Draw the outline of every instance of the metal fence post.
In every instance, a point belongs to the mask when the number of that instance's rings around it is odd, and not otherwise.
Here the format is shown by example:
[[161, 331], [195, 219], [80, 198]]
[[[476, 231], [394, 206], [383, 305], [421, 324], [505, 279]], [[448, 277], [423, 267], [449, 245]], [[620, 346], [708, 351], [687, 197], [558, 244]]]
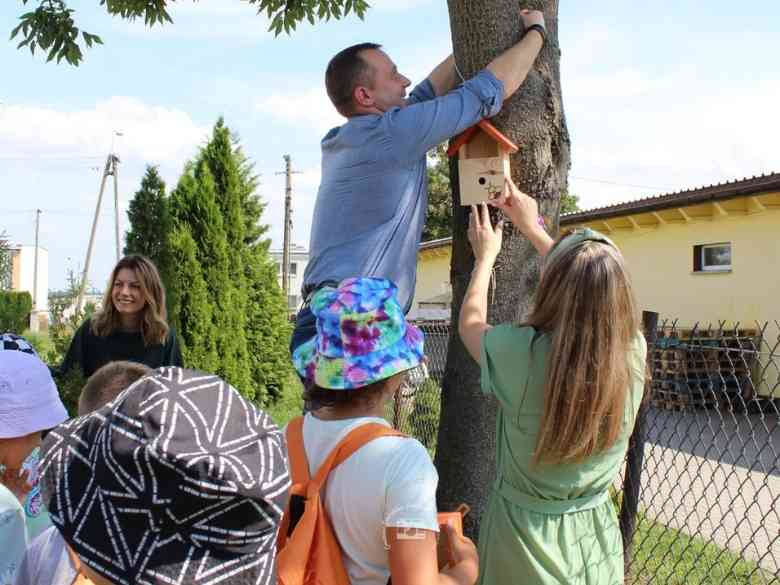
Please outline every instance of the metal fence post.
[[[633, 431], [629, 441], [623, 487], [623, 494], [619, 518], [619, 522], [624, 550], [624, 563], [627, 574], [632, 560], [632, 545], [638, 509], [643, 461], [644, 457], [646, 404], [649, 398], [647, 394], [651, 386], [651, 380], [647, 380], [645, 395], [637, 414]], [[652, 376], [652, 369], [653, 351], [657, 336], [658, 312], [643, 311], [642, 316], [643, 330], [647, 344], [648, 373]]]

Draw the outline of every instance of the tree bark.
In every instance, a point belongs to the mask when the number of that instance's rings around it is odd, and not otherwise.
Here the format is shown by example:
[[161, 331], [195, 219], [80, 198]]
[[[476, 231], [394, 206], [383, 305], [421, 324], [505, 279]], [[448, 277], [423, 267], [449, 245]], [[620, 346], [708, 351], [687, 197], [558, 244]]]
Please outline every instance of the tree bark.
[[[521, 8], [540, 9], [544, 12], [547, 29], [546, 42], [532, 70], [518, 92], [506, 101], [493, 123], [521, 148], [511, 158], [512, 176], [522, 191], [537, 198], [550, 233], [557, 233], [560, 197], [566, 190], [570, 156], [570, 146], [561, 97], [557, 16], [558, 0], [517, 1], [513, 0], [448, 0], [454, 55], [460, 70], [466, 78], [478, 72], [496, 56], [516, 43], [522, 36]], [[495, 399], [482, 395], [479, 383], [479, 365], [468, 355], [457, 333], [459, 312], [473, 266], [473, 256], [467, 238], [468, 208], [460, 206], [456, 162], [454, 158], [451, 164], [453, 198], [453, 232], [451, 278], [453, 296], [450, 340], [443, 384], [441, 417], [436, 458], [440, 478], [438, 500], [439, 510], [452, 510], [463, 501], [473, 509], [465, 521], [466, 532], [473, 537], [478, 534], [481, 516], [496, 474], [495, 455], [495, 424], [497, 405]], [[491, 287], [488, 315], [490, 323], [519, 322], [526, 317], [539, 276], [539, 256], [530, 244], [509, 222], [505, 222], [503, 246], [495, 267], [495, 288]]]

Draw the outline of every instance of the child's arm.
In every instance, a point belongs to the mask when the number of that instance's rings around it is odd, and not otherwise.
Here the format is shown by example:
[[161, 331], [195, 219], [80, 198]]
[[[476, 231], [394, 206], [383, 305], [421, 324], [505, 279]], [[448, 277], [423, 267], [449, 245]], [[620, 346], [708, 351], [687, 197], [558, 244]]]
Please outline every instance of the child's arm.
[[475, 263], [470, 282], [461, 307], [458, 326], [460, 337], [469, 354], [478, 362], [480, 360], [482, 337], [491, 326], [487, 322], [487, 301], [490, 278], [494, 262], [501, 248], [503, 224], [500, 220], [494, 229], [491, 224], [488, 209], [485, 204], [472, 207], [469, 221], [468, 236], [474, 253]]
[[458, 534], [453, 528], [447, 525], [454, 564], [439, 572], [437, 554], [436, 533], [430, 530], [395, 528], [387, 527], [386, 532], [392, 581], [393, 585], [473, 585], [477, 580], [479, 563], [476, 548], [471, 540]]

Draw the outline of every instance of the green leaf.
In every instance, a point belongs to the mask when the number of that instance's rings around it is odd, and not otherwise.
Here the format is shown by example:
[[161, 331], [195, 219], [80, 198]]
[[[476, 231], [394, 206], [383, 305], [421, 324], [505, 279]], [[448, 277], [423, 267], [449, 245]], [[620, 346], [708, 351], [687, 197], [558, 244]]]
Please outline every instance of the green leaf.
[[19, 32], [23, 25], [23, 23], [18, 25], [13, 29], [12, 30], [10, 35], [9, 40], [13, 39]]

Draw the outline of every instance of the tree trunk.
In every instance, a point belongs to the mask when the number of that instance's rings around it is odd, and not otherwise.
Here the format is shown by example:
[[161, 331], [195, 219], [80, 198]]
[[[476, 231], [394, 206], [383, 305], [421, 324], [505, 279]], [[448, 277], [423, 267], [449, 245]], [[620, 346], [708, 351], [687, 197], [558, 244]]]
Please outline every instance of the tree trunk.
[[[532, 70], [518, 92], [505, 102], [502, 110], [492, 122], [521, 148], [511, 159], [512, 177], [523, 191], [537, 198], [551, 234], [558, 231], [559, 198], [566, 189], [570, 162], [569, 141], [561, 99], [557, 24], [558, 0], [538, 0], [534, 3], [512, 0], [448, 0], [454, 52], [460, 71], [468, 78], [521, 38], [522, 26], [519, 8], [543, 9], [547, 28], [546, 42]], [[478, 534], [480, 519], [495, 475], [495, 435], [496, 401], [481, 394], [479, 383], [479, 366], [467, 353], [457, 333], [458, 315], [473, 266], [473, 257], [467, 238], [468, 208], [460, 206], [456, 161], [451, 163], [453, 198], [453, 232], [451, 278], [453, 293], [451, 332], [444, 380], [436, 462], [440, 478], [438, 500], [439, 510], [452, 510], [462, 502], [469, 504], [473, 511], [466, 519], [465, 531], [473, 537]], [[491, 287], [488, 315], [490, 323], [520, 322], [527, 314], [539, 276], [539, 257], [528, 241], [506, 221], [502, 249], [495, 266], [495, 288]]]

